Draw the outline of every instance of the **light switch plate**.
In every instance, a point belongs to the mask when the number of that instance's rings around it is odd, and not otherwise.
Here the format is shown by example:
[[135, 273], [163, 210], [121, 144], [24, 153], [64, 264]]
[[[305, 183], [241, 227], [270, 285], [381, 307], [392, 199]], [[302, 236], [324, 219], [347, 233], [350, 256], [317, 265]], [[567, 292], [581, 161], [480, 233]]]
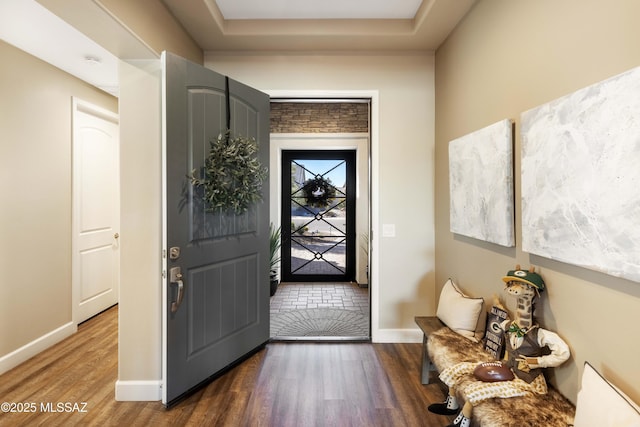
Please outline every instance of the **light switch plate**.
[[382, 229], [383, 238], [384, 237], [395, 237], [396, 233], [395, 224], [383, 224]]

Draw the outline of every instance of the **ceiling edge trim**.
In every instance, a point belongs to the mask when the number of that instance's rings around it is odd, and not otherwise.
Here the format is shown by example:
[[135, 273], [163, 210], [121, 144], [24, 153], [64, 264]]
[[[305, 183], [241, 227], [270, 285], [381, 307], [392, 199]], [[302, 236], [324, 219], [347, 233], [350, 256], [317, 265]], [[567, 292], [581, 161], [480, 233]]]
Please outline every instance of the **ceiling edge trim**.
[[[413, 19], [343, 19], [339, 20], [331, 19], [279, 19], [257, 20], [250, 19], [236, 20], [226, 20], [218, 6], [215, 0], [203, 0], [203, 1], [218, 29], [223, 36], [325, 36], [330, 33], [332, 37], [339, 36], [403, 36], [414, 35], [423, 23], [431, 11], [436, 0], [424, 0]], [[372, 29], [372, 23], [376, 23]]]
[[423, 0], [420, 7], [416, 13], [413, 21], [414, 25], [413, 28], [414, 34], [422, 26], [427, 18], [431, 12], [437, 0]]
[[113, 13], [99, 0], [92, 0], [94, 4], [104, 12], [108, 16], [118, 25], [125, 31], [131, 35], [134, 39], [147, 49], [154, 55], [158, 58], [160, 57], [160, 52], [158, 52], [153, 48], [142, 38], [119, 18]]
[[284, 56], [300, 56], [304, 57], [319, 56], [347, 56], [352, 57], [357, 56], [363, 57], [382, 56], [394, 57], [423, 55], [428, 56], [434, 56], [436, 51], [432, 49], [382, 50], [316, 50], [312, 51], [304, 50], [225, 50], [213, 49], [204, 51], [205, 64], [209, 58], [222, 57], [265, 56], [271, 56], [275, 55]]
[[261, 21], [247, 20], [224, 21], [224, 26], [221, 30], [225, 36], [288, 36], [295, 35], [320, 36], [327, 37], [346, 36], [398, 36], [411, 35], [415, 33], [415, 25], [413, 20], [282, 20], [267, 20]]
[[225, 35], [226, 21], [215, 0], [204, 0], [205, 5], [207, 8], [212, 18], [218, 27], [221, 33]]

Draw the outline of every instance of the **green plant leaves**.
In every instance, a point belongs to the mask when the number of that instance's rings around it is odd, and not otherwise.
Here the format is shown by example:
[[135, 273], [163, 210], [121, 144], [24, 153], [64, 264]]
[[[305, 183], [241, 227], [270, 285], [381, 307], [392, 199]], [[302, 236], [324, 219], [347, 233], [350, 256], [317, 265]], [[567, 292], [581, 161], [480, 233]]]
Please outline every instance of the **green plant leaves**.
[[280, 227], [275, 228], [272, 222], [270, 225], [270, 269], [273, 270], [277, 265], [280, 260], [280, 255], [279, 257], [278, 252], [281, 247], [281, 231]]
[[258, 145], [256, 139], [239, 136], [233, 138], [228, 130], [223, 134], [218, 135], [217, 139], [210, 142], [210, 151], [199, 176], [193, 170], [190, 178], [191, 184], [198, 189], [206, 205], [206, 212], [214, 212], [232, 210], [237, 214], [244, 214], [253, 203], [262, 200], [261, 191], [262, 185], [268, 174], [268, 169], [262, 165], [257, 157]]

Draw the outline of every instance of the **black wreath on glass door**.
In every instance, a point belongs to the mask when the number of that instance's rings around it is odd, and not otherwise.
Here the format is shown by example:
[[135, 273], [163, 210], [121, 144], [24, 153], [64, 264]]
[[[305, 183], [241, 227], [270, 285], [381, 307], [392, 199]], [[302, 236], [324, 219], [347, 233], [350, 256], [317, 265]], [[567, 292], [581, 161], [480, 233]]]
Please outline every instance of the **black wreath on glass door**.
[[302, 189], [305, 199], [307, 205], [322, 208], [327, 207], [336, 196], [336, 190], [329, 179], [326, 179], [321, 176], [317, 176], [304, 182]]

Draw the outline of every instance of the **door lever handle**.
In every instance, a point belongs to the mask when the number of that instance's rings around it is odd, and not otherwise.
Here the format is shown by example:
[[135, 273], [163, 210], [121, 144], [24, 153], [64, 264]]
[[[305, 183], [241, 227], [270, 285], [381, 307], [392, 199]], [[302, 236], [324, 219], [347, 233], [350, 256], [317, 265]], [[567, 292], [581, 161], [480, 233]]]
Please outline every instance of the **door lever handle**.
[[176, 282], [178, 286], [178, 291], [177, 300], [172, 302], [171, 305], [171, 312], [173, 313], [177, 312], [178, 309], [182, 302], [184, 294], [184, 284], [182, 280], [179, 280]]
[[170, 269], [170, 283], [176, 283], [178, 286], [178, 291], [176, 301], [171, 302], [171, 312], [176, 313], [183, 300], [185, 290], [184, 283], [182, 279], [181, 267], [174, 267]]

